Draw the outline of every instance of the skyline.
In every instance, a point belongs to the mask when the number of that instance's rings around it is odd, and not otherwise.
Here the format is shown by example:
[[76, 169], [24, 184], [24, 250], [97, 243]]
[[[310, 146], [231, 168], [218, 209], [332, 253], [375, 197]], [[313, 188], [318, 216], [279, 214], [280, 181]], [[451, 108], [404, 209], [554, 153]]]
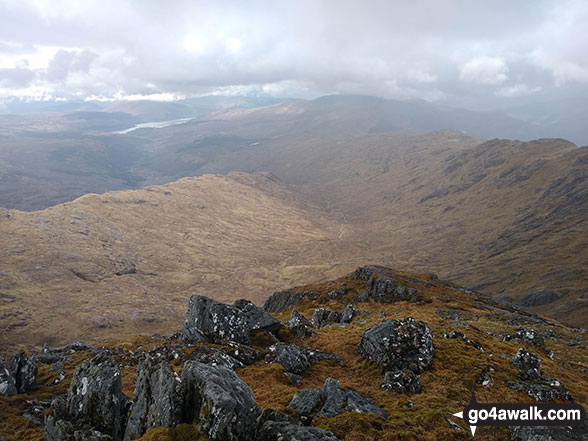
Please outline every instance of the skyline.
[[434, 1], [425, 0], [409, 4], [373, 0], [362, 6], [352, 1], [252, 2], [171, 2], [88, 2], [0, 0], [0, 100], [114, 101], [144, 98], [167, 101], [202, 95], [243, 95], [308, 98], [331, 94], [364, 94], [396, 99], [418, 99], [469, 108], [483, 109], [588, 96], [588, 35], [582, 26], [588, 19], [588, 3], [579, 1], [501, 2]]

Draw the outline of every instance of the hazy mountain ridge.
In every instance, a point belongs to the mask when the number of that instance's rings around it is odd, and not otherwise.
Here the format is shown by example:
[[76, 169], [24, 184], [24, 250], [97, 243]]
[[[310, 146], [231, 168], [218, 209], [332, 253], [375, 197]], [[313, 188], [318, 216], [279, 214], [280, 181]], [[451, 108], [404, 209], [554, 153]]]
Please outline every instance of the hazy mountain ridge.
[[[545, 136], [534, 125], [496, 113], [475, 112], [445, 107], [422, 101], [398, 101], [366, 96], [328, 96], [311, 100], [290, 100], [280, 103], [275, 99], [227, 97], [208, 97], [168, 103], [134, 101], [112, 105], [103, 110], [3, 115], [0, 119], [0, 130], [6, 135], [0, 142], [0, 176], [5, 190], [0, 197], [0, 206], [25, 210], [40, 209], [70, 200], [89, 192], [100, 192], [172, 182], [182, 177], [233, 171], [251, 172], [271, 169], [272, 161], [280, 160], [284, 150], [295, 144], [318, 145], [329, 140], [344, 142], [371, 134], [403, 131], [464, 130], [473, 136], [530, 139]], [[112, 132], [130, 128], [139, 123], [185, 118], [193, 118], [192, 122], [160, 129], [140, 129], [121, 136]]]

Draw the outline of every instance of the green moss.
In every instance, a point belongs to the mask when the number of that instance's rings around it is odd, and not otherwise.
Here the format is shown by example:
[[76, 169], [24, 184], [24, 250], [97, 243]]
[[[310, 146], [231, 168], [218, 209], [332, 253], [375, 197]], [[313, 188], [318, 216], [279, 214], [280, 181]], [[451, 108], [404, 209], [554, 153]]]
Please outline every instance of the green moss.
[[174, 428], [162, 428], [164, 427], [150, 428], [138, 441], [209, 441], [209, 439], [201, 433], [198, 425], [182, 424]]

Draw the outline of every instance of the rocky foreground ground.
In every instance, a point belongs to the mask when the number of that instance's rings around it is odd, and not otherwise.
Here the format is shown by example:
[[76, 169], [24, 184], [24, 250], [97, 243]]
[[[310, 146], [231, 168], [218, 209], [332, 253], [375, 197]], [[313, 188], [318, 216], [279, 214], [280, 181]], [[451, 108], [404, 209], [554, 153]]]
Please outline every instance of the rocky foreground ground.
[[[19, 353], [9, 360], [0, 360], [0, 440], [94, 441], [171, 440], [251, 441], [444, 439], [449, 440], [470, 439], [469, 428], [451, 414], [462, 410], [469, 400], [473, 385], [479, 402], [581, 402], [588, 396], [588, 334], [582, 329], [568, 328], [512, 305], [498, 302], [427, 275], [412, 275], [374, 266], [363, 267], [336, 281], [274, 293], [261, 308], [243, 299], [230, 306], [197, 294], [191, 298], [183, 327], [173, 336], [138, 337], [132, 341], [112, 341], [93, 347], [77, 341], [60, 349], [45, 348], [34, 354]], [[477, 439], [538, 440], [534, 428], [510, 427], [488, 435], [480, 427]], [[560, 430], [551, 440], [588, 440], [588, 425], [578, 431]]]

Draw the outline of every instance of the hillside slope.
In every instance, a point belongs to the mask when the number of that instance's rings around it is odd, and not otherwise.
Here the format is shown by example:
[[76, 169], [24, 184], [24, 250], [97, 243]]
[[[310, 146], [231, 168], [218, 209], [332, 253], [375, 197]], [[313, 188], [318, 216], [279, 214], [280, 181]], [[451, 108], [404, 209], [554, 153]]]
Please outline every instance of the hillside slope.
[[[78, 436], [88, 435], [90, 427], [116, 439], [151, 441], [239, 439], [243, 441], [316, 440], [328, 441], [459, 440], [471, 439], [469, 427], [452, 413], [462, 411], [470, 401], [472, 386], [480, 403], [580, 403], [586, 408], [588, 358], [586, 333], [479, 295], [429, 275], [413, 274], [374, 266], [361, 268], [337, 280], [303, 286], [273, 294], [262, 310], [242, 301], [226, 306], [201, 296], [191, 297], [183, 327], [181, 316], [169, 323], [165, 333], [174, 335], [111, 340], [92, 347], [78, 343], [62, 349], [48, 348], [37, 354], [19, 355], [20, 365], [27, 367], [26, 385], [20, 393], [0, 399], [0, 433], [7, 441], [42, 440], [44, 433], [64, 435], [79, 430]], [[505, 427], [496, 429], [477, 427], [476, 440], [527, 441], [537, 439], [537, 428]], [[586, 422], [576, 433], [562, 427], [555, 439], [584, 439], [588, 434]], [[106, 399], [110, 406], [95, 405]], [[376, 331], [384, 339], [372, 338]]]
[[[79, 337], [93, 342], [110, 336], [163, 331], [182, 314], [188, 297], [195, 291], [204, 290], [223, 302], [246, 296], [261, 303], [269, 293], [298, 280], [328, 276], [332, 263], [346, 256], [361, 255], [351, 239], [340, 241], [347, 227], [295, 193], [273, 176], [265, 174], [250, 175], [234, 173], [227, 176], [208, 175], [198, 178], [189, 178], [161, 187], [149, 187], [141, 190], [91, 195], [38, 212], [2, 211], [0, 219], [0, 260], [2, 264], [0, 275], [0, 344], [5, 351], [7, 346], [22, 343], [37, 345], [44, 343], [59, 344]], [[302, 262], [296, 274], [287, 274], [287, 268]]]

